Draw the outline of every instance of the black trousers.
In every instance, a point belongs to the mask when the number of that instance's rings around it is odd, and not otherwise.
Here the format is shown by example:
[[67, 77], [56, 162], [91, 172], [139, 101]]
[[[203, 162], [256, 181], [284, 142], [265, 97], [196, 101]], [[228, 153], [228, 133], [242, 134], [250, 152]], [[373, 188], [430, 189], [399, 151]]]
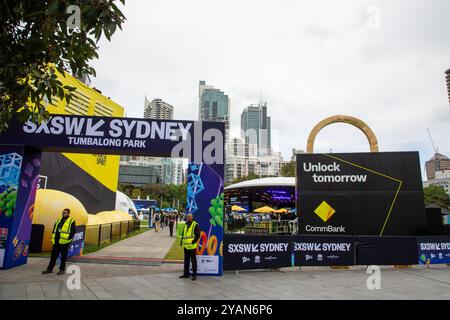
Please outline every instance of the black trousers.
[[173, 235], [174, 223], [173, 222], [169, 222], [170, 234], [171, 238]]
[[53, 271], [54, 266], [55, 268], [56, 261], [60, 253], [61, 257], [60, 270], [65, 271], [67, 257], [69, 246], [71, 244], [66, 244], [62, 245], [58, 243], [57, 243], [53, 245], [49, 264], [47, 268], [47, 270]]
[[189, 275], [189, 265], [191, 261], [192, 263], [192, 276], [197, 276], [197, 264], [196, 253], [196, 249], [189, 250], [185, 248], [184, 251], [184, 275], [187, 276]]

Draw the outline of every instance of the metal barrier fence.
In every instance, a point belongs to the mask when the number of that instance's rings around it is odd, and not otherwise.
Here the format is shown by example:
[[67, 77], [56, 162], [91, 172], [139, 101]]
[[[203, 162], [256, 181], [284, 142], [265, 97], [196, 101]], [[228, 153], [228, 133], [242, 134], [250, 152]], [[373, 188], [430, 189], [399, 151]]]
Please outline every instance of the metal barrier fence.
[[99, 246], [105, 243], [110, 243], [115, 240], [119, 240], [131, 234], [135, 233], [141, 229], [141, 224], [139, 220], [137, 221], [133, 220], [131, 221], [127, 221], [117, 222], [106, 224], [87, 226], [85, 234], [85, 245], [93, 245], [97, 244]]
[[254, 235], [292, 235], [297, 233], [297, 229], [298, 218], [294, 220], [272, 220], [268, 221], [248, 222], [244, 219], [234, 219], [231, 221], [226, 221], [224, 231], [226, 233], [232, 233]]

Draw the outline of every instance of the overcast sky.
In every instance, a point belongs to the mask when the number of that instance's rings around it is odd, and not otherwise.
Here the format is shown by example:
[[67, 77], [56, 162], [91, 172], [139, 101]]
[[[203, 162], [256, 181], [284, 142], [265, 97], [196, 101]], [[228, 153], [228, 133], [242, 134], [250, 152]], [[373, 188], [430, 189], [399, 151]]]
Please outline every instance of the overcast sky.
[[[127, 18], [122, 32], [118, 31], [110, 42], [100, 41], [100, 59], [94, 62], [97, 75], [92, 84], [125, 108], [128, 117], [142, 117], [145, 93], [149, 99], [161, 98], [174, 106], [176, 119], [198, 119], [198, 81], [202, 80], [223, 90], [231, 99], [231, 136], [239, 136], [241, 111], [250, 104], [259, 102], [262, 88], [264, 102], [268, 102], [268, 113], [272, 117], [273, 143], [275, 149], [281, 151], [285, 159], [290, 158], [292, 148], [306, 149], [306, 140], [311, 129], [321, 120], [334, 114], [345, 114], [355, 116], [366, 122], [377, 135], [381, 151], [419, 150], [422, 163], [433, 155], [433, 150], [426, 131], [429, 127], [440, 152], [450, 156], [450, 111], [446, 89], [444, 71], [450, 67], [450, 0], [395, 1], [331, 0], [327, 1], [275, 0], [153, 0], [149, 1], [127, 0], [123, 10]], [[315, 152], [369, 151], [365, 136], [355, 128], [344, 124], [334, 124], [321, 131], [316, 140]]]

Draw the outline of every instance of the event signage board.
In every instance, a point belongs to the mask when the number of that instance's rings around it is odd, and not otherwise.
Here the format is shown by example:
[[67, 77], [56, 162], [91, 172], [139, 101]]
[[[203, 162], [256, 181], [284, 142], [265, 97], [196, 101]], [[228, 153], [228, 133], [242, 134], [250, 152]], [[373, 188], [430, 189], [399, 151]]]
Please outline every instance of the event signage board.
[[33, 149], [20, 146], [12, 146], [0, 145], [0, 269], [6, 269], [26, 263], [28, 256], [30, 245], [30, 240], [32, 225], [32, 219], [34, 211], [34, 202], [39, 180], [38, 176], [40, 167], [40, 153]]
[[299, 234], [368, 235], [416, 235], [426, 224], [426, 220], [419, 157], [417, 152], [382, 152], [378, 153], [307, 154], [297, 154], [297, 208], [299, 219]]
[[83, 225], [78, 225], [80, 226], [76, 226], [76, 231], [73, 240], [70, 244], [68, 252], [68, 257], [77, 256], [81, 256], [84, 245], [85, 237], [85, 231], [86, 227]]
[[222, 263], [223, 229], [223, 199], [224, 195], [223, 190], [224, 186], [223, 171], [223, 167], [208, 165], [204, 163], [196, 164], [191, 163], [188, 168], [187, 197], [186, 212], [193, 214], [194, 220], [200, 225], [201, 233], [197, 251], [197, 256], [198, 274], [211, 274], [222, 275]]
[[[34, 185], [38, 185], [38, 179], [41, 151], [79, 153], [126, 155], [186, 158], [191, 164], [188, 182], [188, 200], [190, 204], [188, 209], [198, 221], [202, 232], [201, 243], [198, 249], [206, 266], [200, 266], [205, 273], [219, 275], [222, 269], [223, 207], [224, 146], [225, 124], [221, 122], [164, 120], [128, 118], [78, 116], [68, 115], [54, 115], [39, 125], [28, 122], [22, 124], [15, 120], [10, 123], [6, 131], [0, 134], [0, 147], [8, 148], [16, 146], [24, 150], [36, 150], [36, 155], [24, 156], [22, 162], [26, 165], [18, 178], [24, 191], [22, 196], [19, 200], [20, 189], [16, 203], [17, 211], [29, 213], [23, 215], [28, 223], [16, 222], [0, 229], [2, 237], [8, 237], [1, 242], [5, 248], [1, 253], [4, 267], [8, 268], [26, 262], [29, 238], [31, 233], [31, 222], [35, 191]], [[7, 247], [18, 246], [13, 253], [17, 256], [14, 263], [9, 263], [12, 250]], [[20, 238], [14, 237], [16, 231], [15, 226], [19, 227]]]
[[295, 256], [295, 266], [346, 266], [353, 265], [355, 261], [354, 250], [354, 241], [352, 236], [318, 236], [303, 235], [299, 236], [293, 237], [293, 249]]
[[288, 236], [251, 236], [241, 235], [225, 234], [224, 249], [224, 270], [264, 269], [273, 268], [287, 267], [292, 265], [291, 256], [292, 258], [292, 237]]
[[50, 151], [79, 153], [156, 156], [163, 157], [177, 157], [188, 158], [191, 162], [198, 163], [202, 162], [211, 163], [223, 159], [224, 127], [223, 123], [217, 122], [162, 120], [131, 118], [93, 117], [66, 115], [53, 115], [48, 121], [44, 121], [39, 125], [28, 122], [21, 124], [16, 120], [11, 123], [6, 131], [0, 135], [0, 144], [11, 144], [33, 146], [42, 151]]
[[419, 264], [427, 264], [428, 259], [430, 264], [450, 264], [450, 236], [421, 236], [417, 237]]

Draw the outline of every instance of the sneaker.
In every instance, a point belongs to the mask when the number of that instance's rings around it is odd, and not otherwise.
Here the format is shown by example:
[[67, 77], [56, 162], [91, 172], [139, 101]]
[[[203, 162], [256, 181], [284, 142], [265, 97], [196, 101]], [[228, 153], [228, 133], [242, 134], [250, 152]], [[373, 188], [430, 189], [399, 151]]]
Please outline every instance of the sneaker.
[[58, 271], [57, 275], [64, 275], [65, 273], [66, 272], [61, 270], [59, 271]]
[[194, 276], [192, 277], [192, 281], [194, 281], [198, 278], [195, 276]]
[[43, 271], [42, 272], [43, 276], [45, 274], [49, 274], [53, 272], [49, 270], [45, 270]]
[[181, 279], [184, 278], [188, 278], [190, 277], [186, 275], [182, 275], [178, 277]]

